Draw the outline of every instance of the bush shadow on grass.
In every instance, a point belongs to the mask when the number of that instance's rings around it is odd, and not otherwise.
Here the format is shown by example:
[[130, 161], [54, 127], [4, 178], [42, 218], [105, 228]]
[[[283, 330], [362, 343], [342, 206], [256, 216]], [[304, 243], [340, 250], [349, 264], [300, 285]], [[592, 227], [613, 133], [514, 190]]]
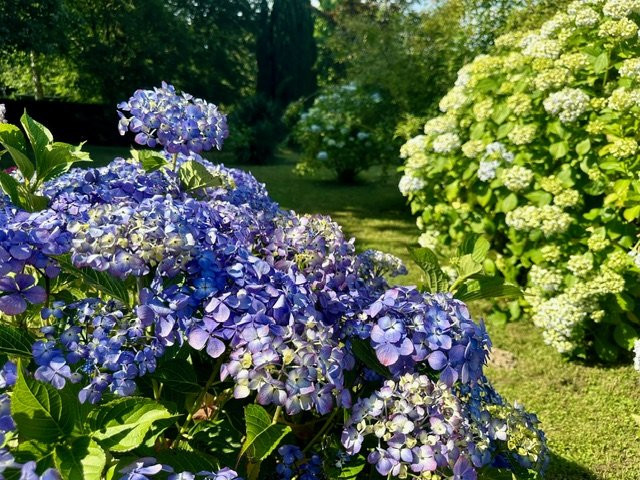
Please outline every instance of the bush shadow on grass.
[[550, 459], [550, 463], [544, 476], [544, 480], [599, 480], [599, 477], [584, 467], [572, 461], [559, 456], [552, 452], [551, 451]]

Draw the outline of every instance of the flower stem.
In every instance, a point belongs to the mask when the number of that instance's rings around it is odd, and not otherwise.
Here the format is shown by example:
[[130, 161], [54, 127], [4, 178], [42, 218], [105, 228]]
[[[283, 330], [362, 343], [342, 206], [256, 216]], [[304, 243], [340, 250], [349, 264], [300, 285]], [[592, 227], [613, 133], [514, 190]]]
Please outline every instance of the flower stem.
[[171, 447], [174, 448], [179, 444], [180, 440], [186, 432], [195, 413], [202, 404], [210, 388], [219, 372], [221, 361], [216, 362], [211, 374], [202, 390], [191, 407], [183, 425], [180, 429]]
[[303, 453], [307, 453], [310, 449], [317, 441], [321, 439], [328, 429], [332, 426], [332, 422], [337, 414], [340, 410], [340, 408], [335, 408], [324, 424], [318, 432], [306, 446], [303, 450]]
[[177, 161], [178, 155], [179, 154], [175, 153], [172, 156], [172, 168], [173, 172], [176, 172], [177, 165]]

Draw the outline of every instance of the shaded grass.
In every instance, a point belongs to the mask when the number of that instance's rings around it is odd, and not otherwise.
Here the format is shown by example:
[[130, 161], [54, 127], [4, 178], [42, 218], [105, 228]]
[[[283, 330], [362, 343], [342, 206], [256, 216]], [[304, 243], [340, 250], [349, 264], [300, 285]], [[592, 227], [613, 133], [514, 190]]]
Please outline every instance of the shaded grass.
[[[510, 401], [520, 401], [528, 409], [537, 413], [547, 436], [552, 458], [546, 478], [552, 480], [640, 480], [640, 428], [635, 424], [631, 414], [640, 414], [640, 384], [638, 376], [629, 365], [606, 368], [568, 362], [542, 342], [539, 332], [527, 320], [501, 327], [489, 325], [494, 346], [511, 354], [514, 361], [503, 365], [495, 361], [486, 371], [498, 391]], [[410, 270], [409, 275], [396, 279], [403, 284], [415, 284], [419, 278], [419, 272], [408, 260], [405, 247], [415, 244], [418, 233], [405, 201], [397, 191], [397, 174], [382, 176], [380, 172], [364, 176], [359, 184], [352, 186], [338, 185], [327, 174], [304, 179], [291, 174], [295, 157], [291, 154], [284, 154], [273, 163], [262, 166], [241, 166], [266, 184], [272, 196], [283, 208], [294, 209], [300, 213], [320, 213], [330, 215], [342, 225], [345, 233], [357, 237], [357, 249], [375, 248], [392, 253], [404, 259]], [[106, 163], [122, 149], [91, 149], [97, 162]], [[230, 158], [220, 154], [211, 159], [234, 166]]]

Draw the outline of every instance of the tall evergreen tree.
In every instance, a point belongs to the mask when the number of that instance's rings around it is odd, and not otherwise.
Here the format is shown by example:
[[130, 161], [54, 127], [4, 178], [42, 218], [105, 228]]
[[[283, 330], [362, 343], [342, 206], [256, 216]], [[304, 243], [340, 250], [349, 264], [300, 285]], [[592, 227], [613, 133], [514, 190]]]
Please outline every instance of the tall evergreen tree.
[[[258, 45], [258, 91], [273, 99], [283, 108], [292, 101], [311, 95], [316, 89], [316, 75], [314, 68], [316, 57], [316, 46], [314, 36], [314, 24], [310, 0], [274, 0], [267, 26], [263, 16], [262, 32]], [[262, 8], [266, 8], [266, 1], [262, 1]]]

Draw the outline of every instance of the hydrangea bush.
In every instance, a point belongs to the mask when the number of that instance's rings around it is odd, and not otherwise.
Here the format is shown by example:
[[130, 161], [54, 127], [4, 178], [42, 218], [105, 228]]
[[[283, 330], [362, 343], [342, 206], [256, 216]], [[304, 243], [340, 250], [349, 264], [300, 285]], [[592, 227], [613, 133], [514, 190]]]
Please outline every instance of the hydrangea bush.
[[479, 56], [460, 70], [456, 84], [440, 102], [441, 115], [426, 122], [423, 133], [409, 140], [400, 151], [406, 161], [400, 189], [409, 199], [422, 229], [421, 245], [437, 249], [456, 243], [468, 230], [488, 236], [495, 252], [495, 263], [508, 279], [527, 286], [526, 297], [534, 323], [542, 329], [545, 341], [562, 353], [585, 356], [595, 352], [604, 362], [628, 358], [640, 331], [636, 303], [640, 298], [639, 267], [633, 263], [640, 215], [640, 182], [636, 173], [640, 159], [637, 136], [640, 113], [640, 44], [638, 37], [640, 2], [633, 0], [586, 0], [573, 2], [536, 30], [512, 32], [496, 39], [492, 54]]
[[[45, 200], [41, 208], [26, 211], [18, 191], [7, 186], [34, 184], [43, 153], [54, 144], [48, 129], [23, 115], [26, 139], [17, 127], [0, 125], [0, 142], [19, 165], [0, 198], [0, 426], [0, 475], [7, 478], [39, 479], [208, 480], [258, 479], [439, 478], [466, 480], [509, 472], [530, 476], [543, 469], [549, 455], [537, 417], [502, 400], [482, 373], [491, 347], [484, 325], [473, 321], [465, 304], [448, 293], [423, 293], [411, 287], [389, 287], [384, 277], [405, 271], [398, 258], [378, 252], [355, 253], [354, 245], [328, 217], [301, 215], [282, 210], [249, 173], [212, 164], [194, 152], [220, 146], [227, 130], [225, 120], [211, 104], [177, 93], [168, 84], [155, 91], [139, 91], [123, 106], [121, 124], [136, 133], [135, 142], [162, 144], [164, 151], [141, 150], [101, 168], [73, 169], [63, 174], [44, 176], [36, 195]], [[69, 153], [65, 166], [78, 158]]]
[[354, 84], [327, 86], [316, 98], [312, 106], [303, 113], [292, 134], [303, 149], [303, 161], [297, 165], [296, 171], [302, 174], [325, 168], [335, 172], [340, 181], [348, 183], [354, 181], [357, 174], [375, 165], [391, 165], [397, 157], [397, 148], [390, 139], [393, 126], [390, 122], [389, 107], [379, 92], [371, 92]]

